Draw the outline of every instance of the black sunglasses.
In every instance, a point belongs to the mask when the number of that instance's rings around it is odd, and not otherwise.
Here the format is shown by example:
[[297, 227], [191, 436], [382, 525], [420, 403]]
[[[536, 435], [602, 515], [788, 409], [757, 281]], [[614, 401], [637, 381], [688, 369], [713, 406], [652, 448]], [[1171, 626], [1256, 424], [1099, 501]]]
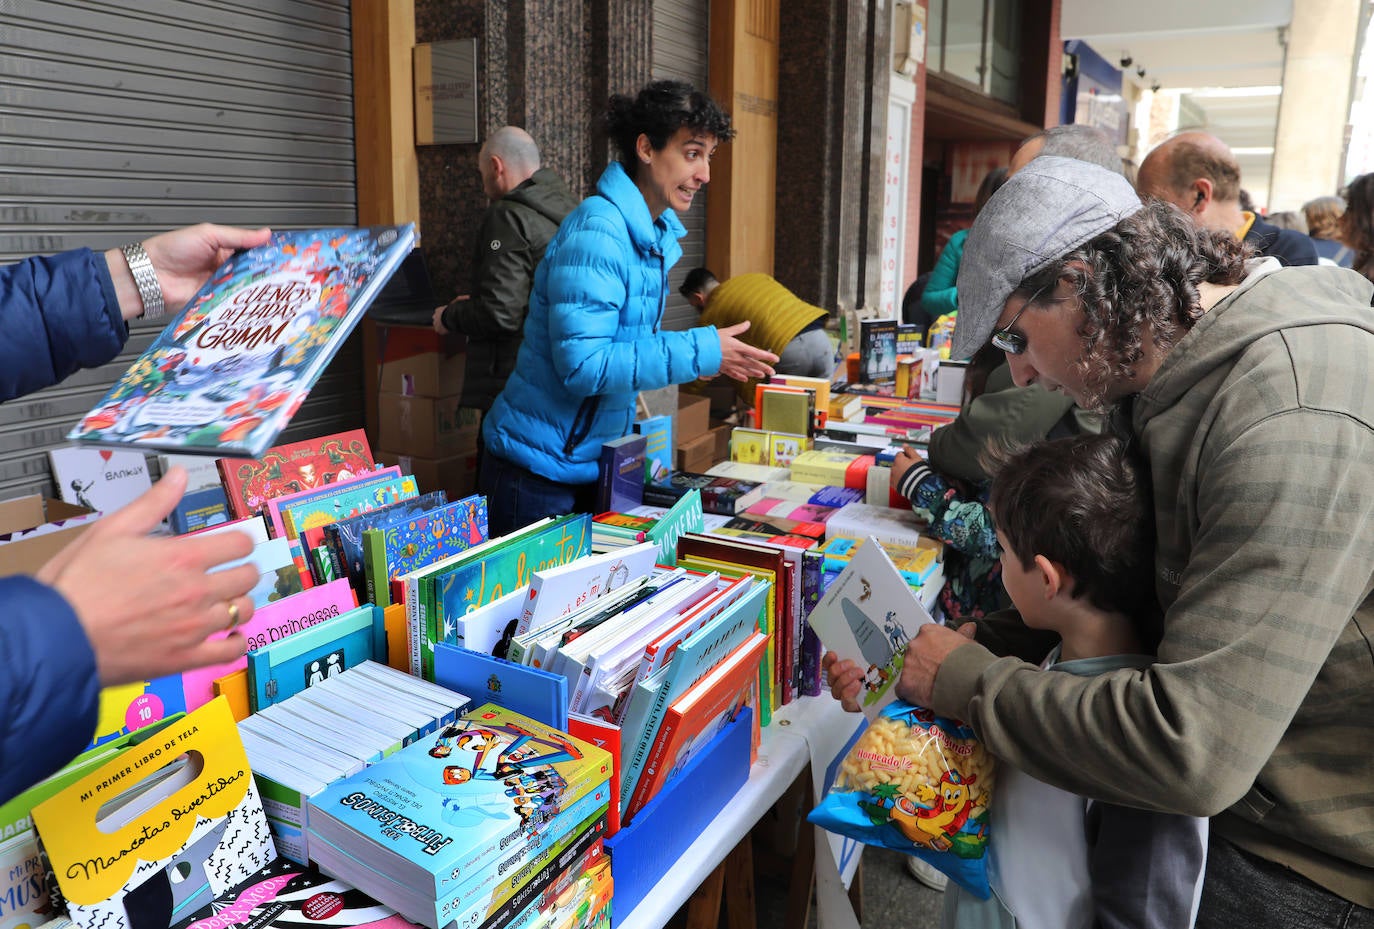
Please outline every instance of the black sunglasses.
[[1005, 327], [993, 331], [990, 341], [994, 347], [1008, 354], [1017, 355], [1024, 353], [1027, 347], [1027, 339], [1023, 334], [1013, 331], [1013, 327], [1024, 312], [1043, 292], [1043, 287], [1034, 293], [1025, 301]]

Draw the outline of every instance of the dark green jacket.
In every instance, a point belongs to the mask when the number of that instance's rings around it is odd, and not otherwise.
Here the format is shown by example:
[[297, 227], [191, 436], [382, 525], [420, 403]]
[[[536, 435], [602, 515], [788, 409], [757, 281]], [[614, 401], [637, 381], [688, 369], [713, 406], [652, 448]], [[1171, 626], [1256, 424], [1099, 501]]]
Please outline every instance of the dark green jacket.
[[464, 334], [468, 338], [467, 359], [461, 405], [486, 411], [503, 388], [516, 362], [535, 270], [558, 226], [577, 203], [561, 178], [550, 169], [540, 168], [533, 176], [487, 208], [476, 238], [470, 300], [456, 300], [445, 309], [443, 321], [448, 330]]

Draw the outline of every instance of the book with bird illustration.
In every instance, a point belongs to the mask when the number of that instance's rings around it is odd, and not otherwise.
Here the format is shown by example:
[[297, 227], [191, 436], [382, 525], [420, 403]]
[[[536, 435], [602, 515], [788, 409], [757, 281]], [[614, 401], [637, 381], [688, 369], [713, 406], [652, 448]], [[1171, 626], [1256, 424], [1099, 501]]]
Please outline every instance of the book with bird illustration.
[[415, 243], [415, 227], [411, 225], [277, 232], [266, 245], [237, 253], [222, 265], [67, 437], [76, 442], [223, 456], [258, 457], [273, 444], [379, 291]]

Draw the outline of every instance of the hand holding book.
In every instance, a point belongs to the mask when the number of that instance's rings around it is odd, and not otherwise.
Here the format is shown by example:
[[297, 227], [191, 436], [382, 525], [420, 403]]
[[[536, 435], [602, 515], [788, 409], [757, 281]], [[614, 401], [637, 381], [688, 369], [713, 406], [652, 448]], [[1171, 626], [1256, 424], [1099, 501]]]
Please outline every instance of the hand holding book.
[[[270, 230], [265, 228], [253, 230], [203, 223], [154, 236], [142, 243], [156, 275], [167, 311], [176, 313], [235, 251], [265, 244], [270, 238]], [[134, 277], [121, 249], [107, 250], [105, 257], [115, 285], [122, 317], [127, 320], [140, 316], [145, 310]]]

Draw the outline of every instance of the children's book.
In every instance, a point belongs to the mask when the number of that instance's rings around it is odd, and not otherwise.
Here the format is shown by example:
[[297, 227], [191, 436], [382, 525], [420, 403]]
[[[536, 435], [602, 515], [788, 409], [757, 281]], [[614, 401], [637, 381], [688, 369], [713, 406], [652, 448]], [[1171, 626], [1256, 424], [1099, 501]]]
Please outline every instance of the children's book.
[[415, 929], [414, 924], [352, 886], [323, 874], [315, 868], [281, 857], [215, 898], [209, 903], [174, 924], [170, 929], [233, 929], [250, 926], [254, 929], [297, 929], [312, 925], [326, 925], [340, 929]]
[[66, 502], [108, 514], [128, 504], [152, 487], [145, 456], [141, 452], [77, 447], [51, 448], [48, 452], [59, 497]]
[[477, 703], [492, 703], [529, 717], [556, 729], [568, 729], [568, 691], [566, 679], [560, 675], [514, 663], [507, 660], [445, 643], [436, 643], [434, 651], [435, 675], [434, 683], [472, 696]]
[[[290, 636], [347, 613], [357, 606], [355, 595], [346, 581], [341, 580], [318, 586], [272, 602], [256, 609], [251, 617], [235, 630], [244, 636], [249, 652], [283, 641]], [[225, 663], [188, 670], [181, 675], [188, 709], [194, 709], [209, 702], [213, 696], [213, 681], [247, 667], [247, 656]], [[222, 638], [229, 633], [219, 633], [212, 637]], [[247, 700], [246, 688], [242, 699]]]
[[676, 564], [677, 550], [677, 539], [684, 533], [699, 532], [703, 529], [704, 515], [700, 490], [692, 489], [670, 506], [646, 532], [646, 539], [658, 545], [658, 562], [671, 567]]
[[254, 713], [364, 661], [386, 661], [386, 645], [382, 610], [369, 603], [304, 630], [277, 643], [249, 652], [247, 656], [250, 703]]
[[692, 757], [703, 746], [734, 718], [738, 709], [746, 703], [757, 679], [758, 665], [764, 654], [767, 637], [756, 631], [669, 706], [660, 725], [643, 770], [625, 813], [627, 819], [632, 818]]
[[227, 495], [231, 514], [236, 518], [243, 518], [259, 512], [268, 499], [298, 492], [349, 479], [375, 469], [376, 465], [364, 430], [357, 429], [298, 442], [281, 445], [268, 450], [256, 459], [220, 458], [215, 463]]
[[[403, 485], [398, 483], [406, 479], [398, 466], [392, 466], [332, 484], [270, 499], [263, 507], [274, 537], [293, 539], [298, 536], [298, 527], [291, 517], [297, 507], [313, 503], [333, 509], [333, 502], [344, 494], [361, 495], [367, 500], [373, 490], [379, 490], [384, 496], [379, 500], [373, 498], [372, 508], [403, 499], [395, 492], [402, 486], [417, 490], [411, 496], [419, 495], [413, 477]], [[342, 511], [337, 518], [355, 514]]]
[[157, 457], [161, 468], [161, 472], [164, 476], [172, 467], [181, 467], [188, 473], [187, 489], [189, 492], [211, 487], [223, 487], [216, 460], [204, 456], [173, 454], [159, 454]]
[[621, 727], [616, 723], [597, 717], [569, 712], [567, 732], [573, 736], [608, 752], [612, 760], [612, 775], [609, 783], [610, 797], [608, 816], [607, 837], [615, 834], [620, 828], [620, 810], [619, 795], [622, 764], [621, 757]]
[[261, 608], [272, 602], [299, 592], [303, 589], [301, 576], [291, 554], [289, 540], [275, 538], [255, 544], [253, 554], [239, 561], [223, 563], [212, 570], [223, 570], [243, 564], [252, 564], [259, 570], [259, 580], [249, 594], [256, 608]]
[[187, 710], [182, 676], [175, 674], [156, 678], [107, 687], [100, 690], [96, 728], [90, 748], [104, 745]]
[[81, 929], [137, 929], [141, 926], [170, 926], [267, 865], [275, 856], [266, 818], [233, 720], [224, 701], [216, 701], [159, 730], [153, 738], [120, 752], [33, 809], [33, 820], [73, 923]]
[[278, 232], [263, 246], [235, 253], [170, 321], [154, 342], [68, 436], [74, 441], [192, 453], [256, 457], [272, 445], [383, 285], [415, 244], [415, 226], [399, 226]]
[[646, 437], [644, 483], [658, 482], [666, 479], [673, 469], [673, 457], [674, 451], [672, 421], [672, 415], [662, 414], [635, 421], [633, 428], [635, 432]]
[[168, 516], [168, 524], [174, 534], [184, 534], [227, 522], [229, 517], [226, 496], [222, 487], [217, 484], [213, 486], [187, 491], [181, 500]]
[[876, 539], [869, 537], [849, 560], [848, 564], [825, 592], [807, 620], [827, 649], [843, 659], [855, 662], [865, 673], [859, 702], [862, 710], [871, 722], [888, 703], [896, 698], [894, 687], [902, 669], [907, 644], [923, 624], [931, 622], [931, 618], [917, 596]]
[[365, 574], [363, 546], [363, 531], [448, 503], [446, 491], [439, 490], [426, 493], [339, 519], [320, 528], [336, 577], [347, 577], [360, 598], [378, 602], [368, 593]]
[[488, 540], [488, 516], [485, 496], [474, 495], [366, 530], [363, 534], [363, 554], [366, 585], [373, 602], [383, 606], [390, 604], [389, 579], [436, 562], [481, 544]]
[[586, 556], [560, 566], [534, 572], [531, 576], [525, 602], [514, 635], [522, 635], [536, 631], [633, 579], [649, 575], [658, 557], [660, 547], [654, 542], [645, 542], [604, 554]]
[[596, 512], [623, 511], [639, 505], [643, 500], [647, 441], [646, 436], [634, 433], [606, 442], [602, 447], [598, 463], [596, 502]]
[[526, 588], [518, 587], [509, 593], [460, 616], [453, 620], [454, 634], [450, 643], [479, 653], [508, 659], [511, 646], [515, 639], [515, 632], [526, 597]]
[[310, 800], [308, 826], [313, 856], [317, 837], [346, 854], [366, 862], [371, 871], [411, 889], [414, 898], [437, 902], [501, 857], [510, 846], [552, 832], [551, 822], [564, 812], [582, 822], [606, 804], [611, 765], [609, 753], [503, 707], [487, 704], [465, 715], [457, 723], [400, 750], [352, 776], [335, 783]]

